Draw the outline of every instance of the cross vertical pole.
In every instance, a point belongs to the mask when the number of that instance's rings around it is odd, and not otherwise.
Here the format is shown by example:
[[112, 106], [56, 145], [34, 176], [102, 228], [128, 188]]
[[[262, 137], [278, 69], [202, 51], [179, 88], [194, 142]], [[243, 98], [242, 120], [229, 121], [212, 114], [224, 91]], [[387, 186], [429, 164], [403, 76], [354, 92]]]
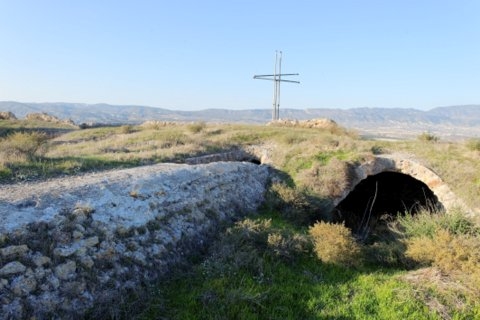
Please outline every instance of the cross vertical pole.
[[299, 83], [301, 82], [297, 81], [282, 79], [282, 76], [298, 76], [298, 73], [286, 74], [282, 74], [281, 66], [282, 60], [282, 51], [276, 51], [275, 56], [274, 73], [267, 75], [254, 75], [253, 79], [269, 80], [274, 82], [273, 98], [272, 109], [272, 121], [279, 120], [280, 93], [280, 86], [281, 82]]
[[279, 115], [280, 97], [280, 85], [282, 80], [281, 79], [281, 71], [282, 55], [282, 51], [280, 51], [279, 60], [279, 68], [278, 79], [276, 82], [278, 87], [277, 92], [277, 104], [276, 119], [274, 120], [279, 120]]
[[278, 53], [276, 50], [275, 55], [275, 60], [273, 77], [274, 85], [273, 99], [272, 114], [272, 121], [275, 121], [277, 118], [277, 100], [278, 96], [277, 77], [277, 73], [278, 57]]

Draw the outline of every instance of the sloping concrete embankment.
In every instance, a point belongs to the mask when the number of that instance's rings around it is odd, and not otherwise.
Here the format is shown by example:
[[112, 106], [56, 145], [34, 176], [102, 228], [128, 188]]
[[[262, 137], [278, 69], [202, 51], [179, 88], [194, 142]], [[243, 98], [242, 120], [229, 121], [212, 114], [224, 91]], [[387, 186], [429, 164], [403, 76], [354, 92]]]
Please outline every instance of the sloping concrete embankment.
[[196, 166], [164, 164], [96, 174], [85, 177], [70, 178], [24, 186], [21, 193], [28, 196], [14, 196], [20, 189], [0, 187], [0, 300], [2, 304], [0, 315], [1, 319], [46, 318], [77, 318], [89, 310], [101, 314], [118, 305], [130, 290], [139, 290], [143, 285], [159, 278], [180, 262], [188, 254], [205, 246], [221, 222], [234, 219], [246, 213], [255, 211], [262, 202], [269, 171], [267, 166], [243, 162], [220, 162]]

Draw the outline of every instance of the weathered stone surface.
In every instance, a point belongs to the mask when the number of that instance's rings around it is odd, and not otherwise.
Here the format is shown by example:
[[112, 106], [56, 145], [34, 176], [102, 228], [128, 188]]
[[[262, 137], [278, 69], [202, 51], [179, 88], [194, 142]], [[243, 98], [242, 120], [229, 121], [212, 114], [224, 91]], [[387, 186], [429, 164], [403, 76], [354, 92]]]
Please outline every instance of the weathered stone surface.
[[[48, 285], [54, 290], [58, 289], [60, 286], [60, 281], [55, 275], [51, 274], [48, 278], [47, 281]], [[44, 291], [48, 290], [48, 286], [47, 289]]]
[[39, 267], [35, 269], [34, 275], [37, 280], [41, 280], [45, 277], [46, 273], [44, 268], [43, 267]]
[[17, 274], [25, 272], [26, 268], [21, 262], [17, 261], [14, 261], [7, 263], [5, 266], [0, 269], [0, 276], [6, 276], [14, 274]]
[[0, 113], [0, 119], [3, 120], [15, 120], [17, 119], [15, 115], [15, 114], [11, 113], [13, 112], [7, 111], [3, 111], [1, 112]]
[[53, 252], [54, 256], [59, 257], [68, 257], [74, 254], [78, 249], [78, 248], [71, 246], [73, 247], [61, 248], [55, 248]]
[[73, 297], [81, 295], [85, 290], [86, 286], [85, 282], [79, 281], [73, 281], [71, 282], [64, 282], [61, 286], [60, 290], [68, 296]]
[[4, 304], [2, 307], [2, 313], [4, 317], [2, 318], [7, 319], [23, 319], [24, 312], [24, 308], [20, 298], [17, 298], [8, 304]]
[[[241, 208], [252, 210], [260, 203], [268, 173], [268, 167], [247, 163], [222, 162], [196, 166], [165, 164], [93, 174], [86, 178], [80, 177], [76, 179], [60, 179], [54, 184], [40, 183], [21, 189], [14, 186], [9, 186], [8, 192], [2, 193], [0, 189], [0, 212], [10, 214], [0, 214], [0, 230], [13, 230], [26, 223], [41, 220], [50, 221], [57, 225], [63, 222], [58, 214], [64, 208], [77, 207], [76, 211], [88, 208], [89, 218], [82, 212], [76, 213], [76, 217], [83, 215], [80, 224], [90, 219], [127, 228], [143, 225], [148, 221], [165, 212], [171, 212], [175, 209], [183, 209], [187, 204], [196, 207], [208, 199], [214, 202], [226, 197]], [[27, 192], [36, 195], [39, 200], [36, 206], [21, 208], [15, 207], [12, 194], [22, 194]], [[57, 243], [69, 243], [72, 233], [56, 232], [51, 234]], [[157, 207], [152, 210], [152, 201]], [[233, 196], [241, 192], [241, 196]], [[226, 203], [219, 203], [223, 207]]]
[[36, 289], [37, 285], [37, 282], [34, 276], [20, 276], [13, 279], [13, 280], [11, 284], [11, 289], [13, 293], [17, 296], [25, 296]]
[[38, 120], [55, 123], [61, 123], [68, 124], [72, 126], [75, 126], [74, 122], [70, 119], [62, 120], [52, 115], [43, 112], [41, 113], [30, 113], [25, 116], [26, 121], [27, 120]]
[[22, 255], [26, 253], [29, 249], [27, 245], [18, 245], [16, 246], [10, 246], [0, 249], [0, 255], [5, 258], [9, 258], [9, 257]]
[[80, 259], [80, 261], [81, 265], [85, 268], [87, 269], [91, 269], [94, 265], [94, 262], [92, 258], [88, 256], [85, 256]]
[[30, 305], [36, 306], [34, 314], [38, 314], [40, 319], [44, 315], [50, 313], [54, 311], [58, 308], [58, 304], [61, 299], [57, 293], [48, 292], [44, 292], [37, 296], [30, 296], [28, 300]]
[[[5, 246], [0, 253], [3, 265], [0, 271], [0, 301], [5, 304], [0, 311], [0, 318], [22, 319], [34, 317], [38, 319], [51, 318], [77, 318], [89, 308], [103, 308], [126, 292], [158, 278], [195, 250], [204, 247], [222, 220], [230, 221], [245, 213], [255, 211], [262, 201], [269, 172], [268, 167], [255, 165], [251, 163], [218, 163], [198, 166], [176, 165], [160, 165], [96, 174], [87, 177], [60, 179], [53, 184], [38, 183], [15, 189], [17, 186], [0, 187], [0, 245]], [[35, 205], [17, 207], [15, 203], [26, 203], [28, 199], [13, 200], [12, 193], [18, 198], [18, 193], [35, 194]], [[17, 245], [5, 247], [6, 239]]]
[[85, 235], [81, 232], [77, 230], [74, 230], [72, 234], [73, 239], [78, 240], [83, 238], [84, 236]]
[[84, 242], [80, 245], [87, 247], [92, 247], [98, 244], [99, 242], [99, 240], [98, 236], [94, 236], [84, 240]]
[[42, 255], [41, 253], [37, 252], [32, 258], [33, 263], [38, 267], [40, 267], [51, 263], [51, 258]]
[[66, 280], [71, 278], [73, 277], [77, 267], [75, 262], [73, 261], [69, 261], [65, 263], [60, 265], [58, 265], [55, 269], [55, 274], [58, 278], [62, 280]]
[[4, 288], [8, 286], [8, 280], [4, 279], [0, 279], [0, 291], [4, 289]]

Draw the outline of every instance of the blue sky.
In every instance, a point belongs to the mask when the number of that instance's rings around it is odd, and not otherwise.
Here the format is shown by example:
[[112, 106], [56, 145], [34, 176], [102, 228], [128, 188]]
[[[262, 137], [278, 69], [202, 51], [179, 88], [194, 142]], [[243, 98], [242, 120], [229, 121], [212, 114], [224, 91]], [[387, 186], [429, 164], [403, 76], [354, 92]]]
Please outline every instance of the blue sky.
[[263, 0], [198, 1], [48, 0], [0, 0], [0, 101], [7, 100], [26, 102], [70, 102], [148, 105], [178, 110], [195, 110], [209, 108], [249, 109], [254, 108], [270, 108], [273, 90], [272, 82], [253, 80], [253, 74], [273, 73], [275, 50], [283, 50], [282, 72], [299, 74], [300, 85], [282, 84], [281, 108], [323, 108], [392, 107], [428, 109], [438, 106], [480, 104], [480, 0], [382, 0], [278, 1]]

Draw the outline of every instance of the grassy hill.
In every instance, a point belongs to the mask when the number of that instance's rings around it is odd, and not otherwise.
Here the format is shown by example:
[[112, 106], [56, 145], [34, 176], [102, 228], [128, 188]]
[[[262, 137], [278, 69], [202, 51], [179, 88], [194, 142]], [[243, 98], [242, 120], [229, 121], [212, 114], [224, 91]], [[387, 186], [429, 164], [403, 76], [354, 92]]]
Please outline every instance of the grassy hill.
[[18, 120], [2, 120], [0, 126], [4, 133], [0, 141], [0, 183], [11, 183], [163, 162], [184, 162], [187, 158], [252, 146], [261, 146], [270, 152], [270, 161], [278, 175], [273, 179], [264, 208], [246, 219], [225, 227], [209, 250], [191, 258], [188, 265], [179, 268], [171, 277], [149, 287], [147, 296], [141, 292], [133, 292], [121, 310], [125, 318], [156, 319], [382, 319], [472, 319], [480, 317], [480, 270], [480, 229], [477, 223], [463, 216], [461, 212], [448, 214], [424, 212], [413, 216], [408, 214], [388, 223], [383, 238], [360, 242], [342, 225], [324, 221], [332, 198], [348, 185], [350, 165], [361, 163], [378, 154], [400, 152], [413, 155], [434, 171], [471, 207], [480, 207], [480, 143], [477, 138], [459, 142], [446, 142], [433, 135], [422, 135], [410, 140], [386, 141], [362, 138], [353, 132], [335, 125], [318, 128], [258, 125], [152, 122], [142, 125], [73, 129], [53, 135], [45, 135], [46, 123], [18, 125]]
[[[357, 108], [347, 109], [325, 108], [290, 109], [280, 109], [280, 115], [281, 119], [291, 119], [304, 120], [318, 118], [329, 118], [346, 127], [355, 129], [365, 136], [412, 138], [423, 132], [430, 132], [445, 139], [454, 140], [463, 139], [467, 137], [480, 137], [480, 105], [462, 105], [436, 108], [426, 111], [416, 109], [394, 108]], [[26, 103], [7, 101], [0, 101], [0, 111], [11, 111], [20, 119], [31, 113], [46, 112], [62, 119], [72, 119], [76, 124], [89, 123], [117, 124], [131, 124], [136, 125], [148, 120], [169, 121], [205, 121], [211, 123], [228, 123], [263, 124], [271, 120], [271, 109], [252, 108], [248, 110], [211, 109], [195, 111], [180, 111], [171, 109], [132, 105], [87, 104], [75, 103]]]

